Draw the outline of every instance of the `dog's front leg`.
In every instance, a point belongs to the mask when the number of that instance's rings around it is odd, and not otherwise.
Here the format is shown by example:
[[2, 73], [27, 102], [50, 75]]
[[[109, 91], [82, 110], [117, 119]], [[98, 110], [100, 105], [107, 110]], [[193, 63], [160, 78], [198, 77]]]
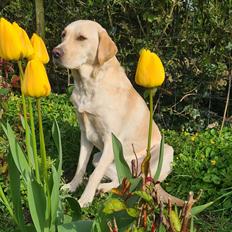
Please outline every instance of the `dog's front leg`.
[[89, 180], [85, 189], [81, 197], [78, 202], [79, 202], [80, 206], [82, 207], [87, 204], [92, 202], [93, 199], [97, 188], [100, 182], [104, 175], [106, 170], [108, 167], [113, 161], [114, 157], [113, 153], [111, 137], [110, 136], [104, 144], [104, 147], [101, 158], [100, 159], [97, 166], [91, 175], [90, 174]]
[[93, 148], [93, 144], [88, 141], [86, 137], [86, 135], [84, 131], [81, 132], [81, 137], [80, 152], [78, 164], [75, 175], [71, 181], [72, 182], [70, 182], [63, 186], [63, 189], [67, 189], [72, 192], [74, 192], [78, 186], [82, 183], [83, 177], [85, 173], [88, 162]]

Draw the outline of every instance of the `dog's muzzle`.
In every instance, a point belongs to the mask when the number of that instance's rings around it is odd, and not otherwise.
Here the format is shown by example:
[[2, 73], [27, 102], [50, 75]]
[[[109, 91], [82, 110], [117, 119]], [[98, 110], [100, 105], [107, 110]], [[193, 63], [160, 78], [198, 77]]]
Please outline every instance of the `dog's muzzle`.
[[64, 52], [62, 48], [56, 47], [52, 50], [52, 52], [53, 58], [58, 59], [60, 59], [64, 54]]

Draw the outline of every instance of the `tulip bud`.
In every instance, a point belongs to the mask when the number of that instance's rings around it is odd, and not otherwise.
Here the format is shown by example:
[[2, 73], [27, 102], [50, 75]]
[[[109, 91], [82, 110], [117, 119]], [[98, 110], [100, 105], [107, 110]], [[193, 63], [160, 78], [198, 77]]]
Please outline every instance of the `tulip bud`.
[[29, 57], [30, 60], [34, 59], [38, 59], [39, 60], [44, 64], [45, 64], [49, 62], [49, 56], [45, 45], [44, 42], [40, 36], [39, 36], [35, 33], [34, 33], [31, 39], [31, 42], [34, 49], [34, 53]]
[[29, 38], [27, 34], [24, 29], [23, 29], [15, 22], [12, 24], [14, 28], [18, 33], [20, 37], [22, 46], [21, 57], [23, 58], [27, 58], [32, 55], [34, 51], [33, 52], [33, 48]]
[[144, 87], [151, 88], [160, 86], [163, 82], [165, 77], [165, 73], [163, 65], [159, 57], [154, 53], [153, 53], [149, 50], [142, 49], [140, 53], [140, 57], [138, 63], [135, 78], [135, 82], [139, 85]]
[[29, 61], [26, 67], [24, 78], [22, 82], [21, 89], [25, 96], [37, 97], [47, 96], [50, 94], [51, 90], [50, 84], [47, 75], [45, 68], [42, 62], [38, 60], [34, 59]]
[[21, 58], [22, 46], [20, 36], [13, 26], [10, 22], [3, 18], [1, 18], [0, 21], [0, 57], [1, 57], [6, 60], [18, 60]]

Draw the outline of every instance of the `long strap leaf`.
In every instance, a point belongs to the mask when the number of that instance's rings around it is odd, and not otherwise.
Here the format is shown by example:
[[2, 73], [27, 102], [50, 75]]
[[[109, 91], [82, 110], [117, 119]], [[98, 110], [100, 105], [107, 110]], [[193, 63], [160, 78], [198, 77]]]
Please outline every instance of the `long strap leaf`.
[[29, 179], [31, 173], [28, 161], [27, 160], [24, 153], [21, 148], [16, 139], [16, 137], [10, 125], [7, 122], [7, 126], [2, 125], [2, 127], [8, 139], [11, 153], [15, 164], [20, 173], [26, 182], [28, 178]]
[[160, 147], [159, 158], [158, 165], [154, 178], [155, 183], [157, 181], [158, 181], [161, 171], [163, 163], [164, 149], [164, 136], [162, 136]]
[[118, 177], [120, 185], [125, 177], [129, 179], [133, 178], [129, 167], [127, 163], [124, 158], [123, 153], [123, 151], [122, 146], [120, 142], [114, 134], [112, 134], [112, 141], [114, 156], [114, 160], [116, 167]]
[[18, 225], [21, 231], [26, 231], [25, 226], [25, 224], [23, 216], [22, 204], [21, 200], [20, 183], [20, 174], [15, 164], [11, 154], [9, 154], [7, 158], [8, 162], [9, 174], [10, 179], [9, 183], [13, 206], [16, 219], [17, 219]]

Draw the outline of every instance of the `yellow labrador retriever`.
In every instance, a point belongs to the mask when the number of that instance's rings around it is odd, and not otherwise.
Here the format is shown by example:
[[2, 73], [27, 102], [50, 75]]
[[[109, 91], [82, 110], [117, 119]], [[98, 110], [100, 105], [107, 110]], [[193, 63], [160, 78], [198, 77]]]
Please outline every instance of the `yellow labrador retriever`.
[[[113, 132], [122, 143], [125, 158], [129, 165], [135, 157], [133, 150], [133, 146], [136, 152], [140, 165], [146, 154], [149, 118], [149, 111], [147, 106], [143, 99], [136, 91], [131, 84], [116, 57], [117, 49], [115, 44], [109, 36], [104, 28], [96, 22], [87, 20], [80, 20], [72, 23], [67, 26], [62, 33], [62, 43], [53, 49], [53, 56], [56, 61], [66, 68], [71, 69], [72, 75], [75, 81], [75, 87], [71, 96], [71, 100], [76, 110], [77, 117], [81, 130], [81, 143], [79, 159], [75, 176], [72, 181], [64, 186], [73, 192], [81, 183], [94, 145], [101, 151], [93, 156], [93, 163], [95, 168], [89, 179], [85, 189], [79, 201], [81, 206], [91, 203], [97, 189], [108, 191], [112, 188], [119, 185], [117, 174], [114, 162], [114, 156], [112, 146], [112, 139], [111, 135]], [[157, 125], [153, 121], [152, 144], [151, 175], [154, 175], [157, 165], [159, 153], [159, 147], [161, 139], [161, 135]], [[165, 179], [171, 170], [171, 165], [173, 158], [173, 148], [165, 143], [165, 150], [163, 166], [159, 180], [161, 181]], [[104, 176], [108, 177], [112, 181], [109, 183], [100, 183]]]

